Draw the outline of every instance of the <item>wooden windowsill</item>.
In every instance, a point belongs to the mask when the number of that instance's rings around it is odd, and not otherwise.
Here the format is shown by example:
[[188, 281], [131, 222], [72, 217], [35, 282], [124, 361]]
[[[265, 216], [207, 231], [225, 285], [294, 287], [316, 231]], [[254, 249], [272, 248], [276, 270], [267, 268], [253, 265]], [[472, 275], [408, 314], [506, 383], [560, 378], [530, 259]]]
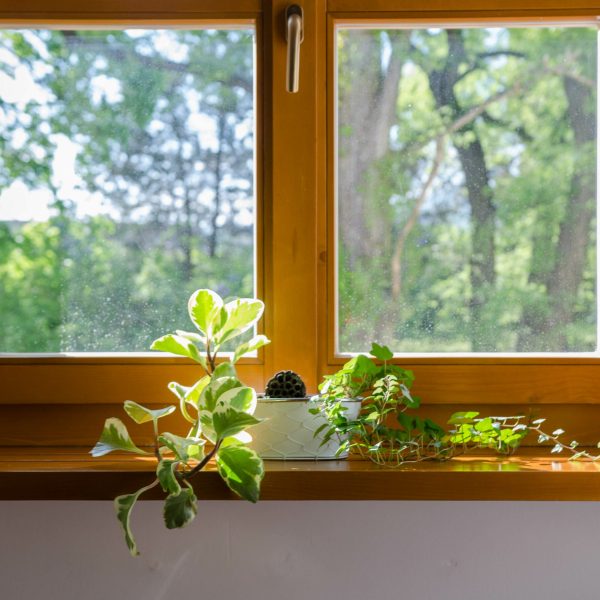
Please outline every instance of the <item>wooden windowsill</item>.
[[[394, 469], [381, 467], [365, 461], [265, 461], [266, 473], [262, 487], [261, 500], [600, 500], [600, 464], [588, 462], [569, 462], [566, 457], [557, 457], [539, 449], [524, 449], [512, 458], [469, 456], [442, 463], [432, 462], [406, 465]], [[126, 455], [113, 455], [93, 460], [83, 448], [2, 448], [0, 452], [0, 500], [109, 500], [120, 494], [131, 492], [151, 481], [155, 463], [153, 459]], [[236, 498], [227, 488], [212, 467], [195, 477], [194, 484], [199, 499], [223, 500]], [[160, 491], [153, 490], [146, 498], [162, 498]]]

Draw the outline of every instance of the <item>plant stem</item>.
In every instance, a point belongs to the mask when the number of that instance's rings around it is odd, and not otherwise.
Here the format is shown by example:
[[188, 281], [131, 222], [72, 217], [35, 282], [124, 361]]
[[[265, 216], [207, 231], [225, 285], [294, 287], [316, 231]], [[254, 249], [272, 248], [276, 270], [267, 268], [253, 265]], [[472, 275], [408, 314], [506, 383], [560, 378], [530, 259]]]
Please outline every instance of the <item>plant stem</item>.
[[201, 469], [202, 470], [218, 451], [221, 445], [223, 440], [219, 439], [212, 450], [190, 471], [182, 475], [182, 479], [188, 480], [198, 473]]
[[157, 420], [155, 419], [153, 420], [154, 434], [154, 453], [156, 458], [158, 462], [161, 462], [162, 458], [160, 453], [158, 441], [158, 431]]
[[216, 367], [215, 358], [216, 360], [216, 352], [211, 354], [211, 340], [207, 338], [206, 347], [206, 352], [210, 373], [211, 377]]

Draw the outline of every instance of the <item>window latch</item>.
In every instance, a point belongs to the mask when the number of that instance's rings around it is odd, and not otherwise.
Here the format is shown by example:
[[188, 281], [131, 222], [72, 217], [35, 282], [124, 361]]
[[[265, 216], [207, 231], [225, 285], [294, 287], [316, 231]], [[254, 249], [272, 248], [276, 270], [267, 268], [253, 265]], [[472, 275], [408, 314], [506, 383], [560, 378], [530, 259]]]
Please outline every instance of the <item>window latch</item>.
[[297, 93], [299, 89], [300, 59], [300, 45], [304, 39], [303, 20], [303, 8], [295, 4], [287, 7], [285, 12], [286, 28], [287, 54], [286, 83], [287, 92], [292, 93]]

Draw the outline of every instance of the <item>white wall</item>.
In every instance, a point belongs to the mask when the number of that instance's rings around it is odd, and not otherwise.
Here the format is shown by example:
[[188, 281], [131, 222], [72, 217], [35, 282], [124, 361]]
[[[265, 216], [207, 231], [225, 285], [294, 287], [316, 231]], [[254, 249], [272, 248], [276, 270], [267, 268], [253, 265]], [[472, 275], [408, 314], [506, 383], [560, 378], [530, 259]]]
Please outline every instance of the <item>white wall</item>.
[[143, 502], [134, 509], [133, 524], [143, 556], [133, 560], [128, 555], [109, 502], [1, 502], [0, 507], [0, 600], [155, 600], [166, 598], [198, 600], [369, 600], [373, 599], [513, 600], [600, 600], [600, 504], [590, 503], [311, 502], [263, 502], [255, 506], [240, 502], [203, 502], [195, 522], [182, 531], [166, 531], [160, 520], [160, 502]]

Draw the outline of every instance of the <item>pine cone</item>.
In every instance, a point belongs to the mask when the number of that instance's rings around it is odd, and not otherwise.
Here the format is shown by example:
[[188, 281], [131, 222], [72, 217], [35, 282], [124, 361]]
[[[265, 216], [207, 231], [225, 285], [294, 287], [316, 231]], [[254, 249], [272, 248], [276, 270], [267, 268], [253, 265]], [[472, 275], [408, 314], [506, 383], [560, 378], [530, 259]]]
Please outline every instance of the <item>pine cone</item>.
[[306, 398], [306, 387], [300, 376], [292, 371], [280, 371], [273, 376], [267, 383], [265, 391], [265, 396], [271, 398]]

